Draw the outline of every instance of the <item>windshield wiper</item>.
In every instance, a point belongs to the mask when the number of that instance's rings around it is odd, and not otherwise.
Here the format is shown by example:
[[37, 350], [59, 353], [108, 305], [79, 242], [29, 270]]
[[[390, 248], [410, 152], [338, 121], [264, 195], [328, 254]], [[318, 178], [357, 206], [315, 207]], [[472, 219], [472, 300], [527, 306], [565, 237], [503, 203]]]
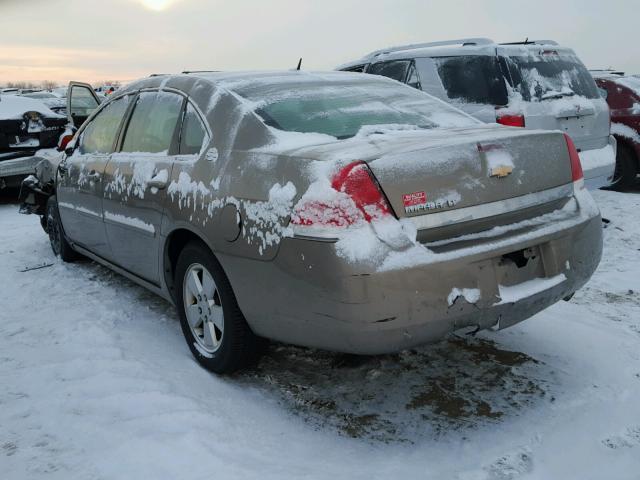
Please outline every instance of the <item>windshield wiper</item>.
[[575, 92], [571, 91], [566, 91], [562, 92], [549, 92], [541, 96], [541, 100], [556, 99], [567, 97], [572, 97], [576, 95]]

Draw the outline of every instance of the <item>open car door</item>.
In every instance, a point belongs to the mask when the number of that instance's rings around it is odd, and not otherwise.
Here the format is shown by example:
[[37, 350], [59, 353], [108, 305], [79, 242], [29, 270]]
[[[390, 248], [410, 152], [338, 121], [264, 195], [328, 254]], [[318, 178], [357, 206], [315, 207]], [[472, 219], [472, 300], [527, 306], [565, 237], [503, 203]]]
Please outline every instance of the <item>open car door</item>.
[[73, 81], [69, 83], [67, 98], [67, 114], [69, 121], [76, 129], [80, 127], [102, 102], [90, 84]]

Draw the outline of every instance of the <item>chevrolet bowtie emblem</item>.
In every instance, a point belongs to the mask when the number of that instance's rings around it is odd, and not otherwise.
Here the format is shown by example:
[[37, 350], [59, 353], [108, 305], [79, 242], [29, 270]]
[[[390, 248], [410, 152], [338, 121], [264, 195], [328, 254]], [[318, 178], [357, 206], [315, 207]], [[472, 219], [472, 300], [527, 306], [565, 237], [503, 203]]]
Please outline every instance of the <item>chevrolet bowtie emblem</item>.
[[513, 166], [505, 165], [499, 165], [492, 168], [490, 174], [491, 177], [503, 178], [508, 176], [509, 175], [513, 172]]

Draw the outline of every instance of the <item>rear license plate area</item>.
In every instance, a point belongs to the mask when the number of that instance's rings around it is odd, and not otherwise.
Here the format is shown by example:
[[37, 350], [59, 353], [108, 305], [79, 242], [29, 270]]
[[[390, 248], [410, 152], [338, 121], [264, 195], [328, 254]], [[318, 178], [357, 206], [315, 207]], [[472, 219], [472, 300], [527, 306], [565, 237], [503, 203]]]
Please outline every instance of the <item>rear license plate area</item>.
[[539, 246], [534, 246], [508, 253], [494, 259], [494, 265], [497, 283], [500, 285], [509, 286], [518, 284], [534, 278], [544, 278], [546, 275], [544, 264]]

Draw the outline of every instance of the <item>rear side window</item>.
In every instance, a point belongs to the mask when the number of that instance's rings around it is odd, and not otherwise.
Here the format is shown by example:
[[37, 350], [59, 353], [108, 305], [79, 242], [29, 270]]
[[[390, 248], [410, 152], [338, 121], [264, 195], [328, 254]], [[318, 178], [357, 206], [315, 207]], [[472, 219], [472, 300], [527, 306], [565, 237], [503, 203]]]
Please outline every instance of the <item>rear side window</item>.
[[498, 106], [508, 105], [508, 95], [504, 77], [501, 71], [496, 57], [486, 56], [459, 56], [457, 57], [450, 57], [434, 58], [438, 73], [449, 99], [456, 100], [466, 103], [482, 104]]
[[407, 76], [407, 72], [412, 62], [409, 60], [400, 60], [396, 61], [382, 62], [371, 65], [366, 73], [384, 76], [404, 83]]
[[169, 153], [173, 141], [184, 100], [180, 95], [167, 92], [144, 92], [139, 95], [126, 131], [122, 152]]
[[87, 126], [84, 130], [79, 148], [80, 153], [111, 153], [115, 144], [116, 136], [131, 100], [131, 95], [129, 95], [118, 99], [110, 103], [101, 111], [96, 116]]
[[199, 116], [196, 111], [190, 103], [188, 103], [185, 113], [180, 139], [180, 143], [179, 154], [186, 155], [198, 154], [202, 151], [203, 144], [207, 135], [205, 128]]

